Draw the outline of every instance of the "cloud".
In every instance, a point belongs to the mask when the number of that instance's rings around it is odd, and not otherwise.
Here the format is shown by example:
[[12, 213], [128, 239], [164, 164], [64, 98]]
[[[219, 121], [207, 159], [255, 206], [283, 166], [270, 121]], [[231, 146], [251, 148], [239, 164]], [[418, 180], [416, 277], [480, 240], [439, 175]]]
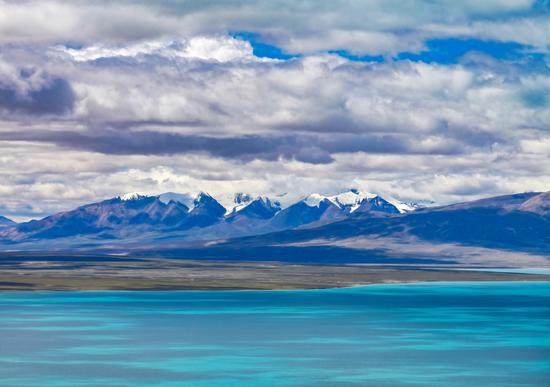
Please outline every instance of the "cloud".
[[250, 135], [239, 137], [225, 137], [221, 138], [150, 131], [98, 130], [89, 133], [50, 130], [46, 131], [25, 130], [13, 132], [0, 131], [0, 140], [9, 141], [42, 142], [55, 144], [65, 148], [78, 149], [110, 155], [169, 155], [195, 153], [206, 153], [212, 156], [248, 162], [258, 160], [276, 161], [280, 159], [294, 160], [314, 164], [324, 164], [333, 162], [332, 153], [356, 153], [354, 152], [401, 154], [452, 154], [461, 152], [461, 146], [451, 147], [445, 142], [411, 142], [407, 137], [392, 135], [368, 134], [343, 134], [337, 138], [315, 135], [283, 136], [266, 136]]
[[14, 113], [18, 113], [36, 115], [64, 115], [72, 112], [75, 102], [75, 95], [69, 82], [63, 78], [48, 75], [31, 67], [27, 67], [19, 68], [4, 62], [0, 62], [0, 112], [10, 115]]
[[96, 0], [92, 1], [61, 1], [45, 0], [9, 1], [3, 0], [0, 5], [0, 40], [9, 43], [57, 43], [76, 42], [85, 44], [106, 43], [126, 43], [172, 36], [189, 36], [225, 33], [229, 31], [250, 31], [264, 36], [267, 41], [290, 51], [335, 50], [340, 49], [362, 54], [393, 53], [404, 46], [420, 48], [426, 39], [461, 34], [465, 34], [505, 41], [519, 39], [524, 43], [543, 48], [550, 43], [545, 26], [548, 21], [547, 3], [533, 0], [447, 1], [436, 2], [425, 0], [411, 2], [380, 0], [364, 2], [349, 0], [322, 0], [295, 2], [287, 0], [209, 1], [177, 1], [161, 2]]
[[286, 204], [312, 191], [331, 194], [354, 186], [407, 200], [432, 200], [443, 203], [490, 195], [549, 188], [548, 141], [550, 73], [547, 2], [523, 0], [455, 1], [378, 1], [328, 0], [295, 2], [290, 0], [132, 1], [0, 1], [0, 181], [0, 213], [18, 218], [39, 216], [128, 191], [150, 193], [207, 190], [223, 198], [236, 191], [275, 195]]
[[[203, 135], [226, 136], [229, 132], [233, 136], [257, 134], [289, 134], [299, 132], [334, 133], [408, 133], [411, 138], [441, 136], [458, 137], [452, 133], [477, 134], [466, 139], [471, 143], [477, 138], [488, 146], [491, 139], [507, 142], [514, 136], [508, 129], [528, 126], [542, 128], [548, 112], [531, 103], [536, 84], [545, 84], [550, 78], [546, 74], [523, 75], [517, 67], [504, 72], [498, 62], [491, 65], [440, 65], [403, 61], [391, 63], [361, 63], [349, 61], [336, 55], [309, 56], [285, 61], [212, 61], [186, 57], [167, 57], [163, 54], [149, 54], [136, 61], [132, 58], [110, 61], [73, 62], [70, 58], [57, 58], [50, 69], [69, 79], [76, 96], [73, 118], [77, 123], [95, 129], [138, 126], [144, 129], [195, 135], [200, 128]], [[37, 63], [43, 58], [35, 58]]]
[[66, 54], [76, 61], [91, 61], [101, 59], [123, 57], [129, 57], [133, 58], [153, 55], [170, 59], [185, 58], [225, 62], [237, 60], [254, 61], [263, 60], [254, 56], [252, 48], [249, 42], [223, 35], [221, 36], [197, 36], [189, 39], [171, 40], [151, 40], [123, 45], [91, 45], [81, 48], [68, 48], [61, 46], [56, 49], [61, 54]]
[[61, 115], [72, 112], [75, 100], [74, 94], [70, 85], [66, 80], [59, 78], [52, 78], [44, 87], [37, 90], [31, 90], [25, 95], [19, 95], [16, 89], [0, 87], [0, 108], [12, 112], [18, 112], [27, 113], [35, 115], [51, 114], [56, 115]]
[[309, 54], [339, 49], [343, 49], [352, 54], [364, 55], [391, 54], [406, 50], [411, 50], [415, 51], [420, 50], [423, 46], [417, 38], [413, 39], [409, 39], [392, 32], [365, 31], [363, 30], [331, 30], [327, 31], [316, 31], [313, 33], [302, 36], [290, 38], [286, 41], [279, 42], [285, 50], [291, 53]]
[[475, 37], [486, 40], [493, 40], [503, 42], [513, 42], [530, 46], [532, 51], [548, 52], [548, 47], [550, 44], [550, 32], [547, 26], [550, 21], [550, 15], [547, 8], [546, 10], [534, 12], [532, 15], [500, 20], [477, 20], [467, 24], [444, 25], [442, 24], [433, 24], [425, 26], [425, 31], [429, 34], [434, 34], [440, 36], [469, 37]]
[[[550, 165], [540, 162], [540, 155], [523, 153], [506, 153], [471, 152], [460, 155], [416, 155], [345, 153], [334, 154], [335, 161], [329, 164], [314, 164], [291, 160], [257, 160], [244, 164], [239, 160], [209, 157], [203, 154], [183, 154], [167, 156], [109, 155], [59, 148], [49, 144], [0, 141], [0, 177], [4, 183], [0, 187], [1, 202], [7, 209], [2, 214], [24, 218], [36, 217], [127, 192], [139, 192], [156, 194], [168, 191], [194, 193], [203, 189], [221, 198], [230, 197], [232, 193], [245, 191], [254, 195], [263, 194], [275, 196], [286, 205], [313, 191], [329, 194], [356, 187], [407, 200], [434, 200], [439, 204], [527, 190], [547, 190], [550, 183]], [[482, 184], [489, 188], [485, 191], [474, 193], [460, 187], [474, 187]]]

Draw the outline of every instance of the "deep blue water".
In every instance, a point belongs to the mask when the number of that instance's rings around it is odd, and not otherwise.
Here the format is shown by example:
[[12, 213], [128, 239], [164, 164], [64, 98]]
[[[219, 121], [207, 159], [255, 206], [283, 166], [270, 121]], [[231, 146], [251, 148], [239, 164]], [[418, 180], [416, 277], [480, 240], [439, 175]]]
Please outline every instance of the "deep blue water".
[[550, 283], [444, 283], [440, 284], [380, 285], [349, 289], [309, 291], [113, 292], [28, 292], [0, 294], [0, 386], [90, 385], [229, 386], [325, 385], [330, 386], [369, 385], [379, 386], [410, 385], [464, 386], [469, 385], [519, 386], [550, 386]]

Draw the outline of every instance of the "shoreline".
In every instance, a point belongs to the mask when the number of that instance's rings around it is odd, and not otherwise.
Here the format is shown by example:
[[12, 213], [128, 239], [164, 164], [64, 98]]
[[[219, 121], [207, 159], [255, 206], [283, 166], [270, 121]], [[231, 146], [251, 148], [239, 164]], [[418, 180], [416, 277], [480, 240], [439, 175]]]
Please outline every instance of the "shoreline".
[[355, 285], [337, 287], [317, 288], [284, 288], [240, 289], [230, 288], [226, 289], [220, 288], [213, 288], [201, 289], [199, 288], [185, 289], [176, 288], [172, 289], [156, 289], [152, 288], [148, 289], [90, 289], [68, 290], [54, 290], [50, 289], [46, 290], [0, 290], [0, 296], [3, 294], [26, 293], [45, 293], [49, 294], [64, 293], [120, 293], [149, 292], [153, 293], [160, 292], [180, 292], [184, 293], [199, 292], [294, 292], [298, 291], [302, 292], [311, 292], [333, 290], [343, 290], [374, 287], [377, 286], [389, 286], [393, 285], [400, 286], [431, 285], [437, 285], [441, 286], [450, 285], [490, 285], [513, 284], [527, 283], [532, 284], [550, 284], [550, 279], [546, 280], [508, 280], [482, 280], [444, 281], [424, 281], [402, 282], [386, 282], [359, 284]]
[[528, 274], [486, 271], [471, 268], [421, 266], [394, 267], [394, 265], [360, 266], [346, 264], [338, 265], [308, 265], [274, 262], [201, 261], [181, 260], [149, 259], [135, 262], [121, 261], [116, 262], [90, 261], [84, 262], [80, 261], [48, 262], [27, 261], [12, 263], [3, 262], [0, 268], [0, 292], [39, 291], [100, 291], [104, 290], [137, 291], [201, 291], [214, 290], [218, 291], [245, 290], [316, 290], [346, 288], [374, 285], [408, 284], [438, 282], [455, 282], [550, 281], [550, 274]]

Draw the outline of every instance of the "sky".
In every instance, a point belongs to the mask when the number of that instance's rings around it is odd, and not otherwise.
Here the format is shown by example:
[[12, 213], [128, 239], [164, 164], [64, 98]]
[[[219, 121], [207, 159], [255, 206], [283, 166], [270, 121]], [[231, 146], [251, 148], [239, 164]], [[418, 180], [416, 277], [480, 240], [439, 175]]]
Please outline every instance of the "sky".
[[205, 191], [224, 199], [238, 192], [269, 195], [287, 204], [313, 192], [333, 194], [355, 187], [406, 201], [449, 203], [518, 192], [550, 190], [550, 3], [546, 0], [301, 0], [167, 0], [163, 1], [55, 0], [0, 0], [0, 214], [18, 220], [36, 218], [128, 192], [152, 193]]

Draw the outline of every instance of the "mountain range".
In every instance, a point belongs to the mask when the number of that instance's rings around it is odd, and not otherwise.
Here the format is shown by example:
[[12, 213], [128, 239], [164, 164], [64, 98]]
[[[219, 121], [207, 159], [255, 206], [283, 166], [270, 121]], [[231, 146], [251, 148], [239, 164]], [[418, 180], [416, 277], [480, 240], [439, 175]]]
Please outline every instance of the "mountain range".
[[87, 237], [100, 240], [122, 240], [137, 236], [141, 238], [145, 236], [153, 239], [174, 237], [189, 239], [212, 239], [265, 233], [294, 228], [310, 224], [319, 224], [348, 216], [353, 213], [363, 213], [398, 214], [414, 208], [394, 200], [388, 201], [377, 195], [356, 190], [351, 190], [340, 195], [328, 196], [313, 194], [283, 209], [279, 202], [264, 196], [254, 198], [247, 194], [239, 193], [235, 195], [232, 206], [227, 209], [208, 193], [202, 192], [194, 197], [188, 194], [167, 193], [156, 196], [150, 196], [133, 193], [82, 206], [72, 210], [55, 214], [42, 219], [18, 224], [5, 219], [3, 229], [0, 233], [0, 240], [13, 243], [77, 237]]
[[227, 208], [209, 194], [202, 192], [194, 197], [187, 194], [168, 193], [156, 196], [129, 194], [86, 205], [41, 219], [18, 224], [0, 217], [0, 244], [5, 250], [68, 251], [74, 250], [113, 253], [151, 254], [192, 258], [273, 260], [309, 260], [368, 262], [390, 261], [457, 262], [480, 260], [507, 261], [518, 259], [542, 265], [550, 264], [550, 192], [529, 192], [437, 207], [419, 207], [363, 191], [352, 190], [333, 196], [312, 194], [284, 208], [277, 201], [264, 196], [254, 197], [243, 193], [235, 195], [232, 205]]

